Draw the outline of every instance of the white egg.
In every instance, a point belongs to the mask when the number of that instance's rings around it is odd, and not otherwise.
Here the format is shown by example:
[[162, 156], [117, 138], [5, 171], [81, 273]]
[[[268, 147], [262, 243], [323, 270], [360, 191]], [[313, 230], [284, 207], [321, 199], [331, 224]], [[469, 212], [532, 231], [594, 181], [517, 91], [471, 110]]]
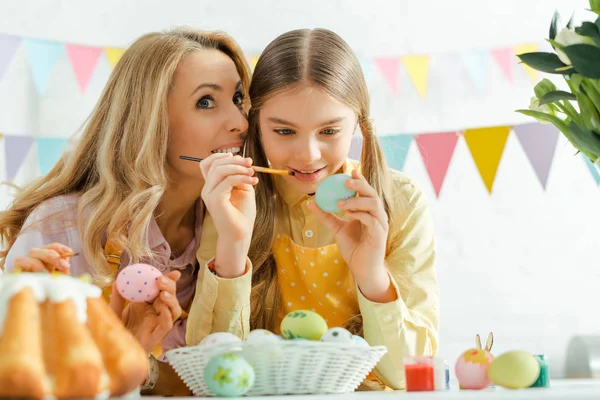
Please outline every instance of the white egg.
[[205, 338], [200, 342], [200, 345], [217, 345], [229, 343], [237, 343], [242, 342], [240, 338], [233, 334], [228, 332], [218, 332], [211, 334]]
[[369, 347], [370, 346], [366, 340], [362, 337], [357, 335], [353, 335], [353, 339], [355, 343], [356, 344], [360, 346], [367, 347]]
[[327, 331], [321, 338], [321, 342], [328, 342], [345, 343], [354, 344], [353, 335], [347, 330], [343, 328], [338, 327], [336, 328], [332, 328]]
[[246, 338], [247, 343], [254, 344], [259, 344], [277, 342], [281, 341], [282, 339], [281, 337], [267, 330], [261, 329], [257, 329], [252, 331], [248, 334], [247, 340]]

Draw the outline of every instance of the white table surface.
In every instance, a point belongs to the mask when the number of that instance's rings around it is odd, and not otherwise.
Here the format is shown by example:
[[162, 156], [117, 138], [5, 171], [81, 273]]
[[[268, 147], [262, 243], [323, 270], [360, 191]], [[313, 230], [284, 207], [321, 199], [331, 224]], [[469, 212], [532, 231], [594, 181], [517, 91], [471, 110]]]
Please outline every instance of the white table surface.
[[[455, 388], [442, 392], [407, 392], [403, 391], [383, 392], [360, 392], [336, 395], [311, 395], [287, 396], [242, 397], [243, 400], [253, 400], [257, 399], [270, 400], [376, 400], [391, 400], [397, 398], [409, 400], [430, 399], [471, 399], [512, 400], [549, 399], [553, 400], [558, 399], [570, 400], [581, 399], [591, 399], [600, 400], [600, 380], [593, 380], [551, 380], [551, 388], [535, 388], [519, 390], [511, 390], [498, 387], [489, 388], [483, 391], [462, 391]], [[153, 399], [163, 399], [160, 397], [153, 397]], [[166, 399], [178, 399], [171, 397]]]

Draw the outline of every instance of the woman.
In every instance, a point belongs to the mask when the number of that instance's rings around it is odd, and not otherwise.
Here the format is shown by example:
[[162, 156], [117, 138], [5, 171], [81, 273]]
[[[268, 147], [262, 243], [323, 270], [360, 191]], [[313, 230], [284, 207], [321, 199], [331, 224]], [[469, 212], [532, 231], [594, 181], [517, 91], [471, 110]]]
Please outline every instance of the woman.
[[[49, 174], [24, 187], [7, 211], [0, 212], [0, 240], [7, 246], [0, 254], [5, 271], [60, 271], [77, 276], [86, 273], [109, 295], [118, 270], [132, 263], [146, 262], [163, 271], [165, 277], [159, 282], [160, 296], [153, 304], [126, 304], [115, 290], [110, 297], [111, 305], [149, 353], [151, 369], [148, 380], [143, 384], [144, 394], [187, 395], [189, 391], [168, 364], [157, 361], [151, 353], [162, 345], [162, 352], [184, 344], [186, 324], [185, 313], [194, 294], [197, 276], [227, 286], [226, 272], [215, 276], [204, 264], [198, 265], [195, 256], [199, 243], [206, 240], [218, 243], [215, 257], [211, 262], [212, 270], [242, 271], [250, 268], [246, 257], [255, 216], [254, 186], [257, 182], [250, 167], [251, 160], [238, 156], [247, 128], [245, 99], [249, 82], [249, 69], [239, 46], [228, 35], [187, 30], [144, 35], [129, 47], [115, 68], [76, 148], [63, 156]], [[205, 178], [198, 165], [178, 159], [181, 153], [203, 158], [202, 170], [210, 174]], [[224, 223], [202, 227], [205, 212], [211, 213]], [[69, 260], [61, 256], [72, 251], [81, 253]], [[232, 254], [231, 247], [240, 250]]]

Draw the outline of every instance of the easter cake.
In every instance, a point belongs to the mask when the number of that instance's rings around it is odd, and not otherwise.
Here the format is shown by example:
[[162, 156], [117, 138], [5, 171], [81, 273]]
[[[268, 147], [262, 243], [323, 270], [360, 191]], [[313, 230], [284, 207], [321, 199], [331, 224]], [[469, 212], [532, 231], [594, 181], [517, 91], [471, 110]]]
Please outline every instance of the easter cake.
[[101, 296], [101, 289], [91, 284], [70, 276], [42, 273], [6, 273], [0, 276], [0, 398], [14, 397], [31, 398], [93, 398], [99, 395], [119, 396], [131, 392], [143, 382], [148, 372], [148, 358], [142, 347], [123, 325]]

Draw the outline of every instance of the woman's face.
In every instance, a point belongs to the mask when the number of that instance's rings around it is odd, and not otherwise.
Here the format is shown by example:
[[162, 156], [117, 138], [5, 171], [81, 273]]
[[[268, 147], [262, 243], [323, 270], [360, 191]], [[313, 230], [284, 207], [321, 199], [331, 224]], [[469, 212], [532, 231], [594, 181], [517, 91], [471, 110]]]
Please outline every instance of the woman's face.
[[321, 89], [307, 84], [302, 84], [292, 89], [280, 93], [268, 99], [260, 110], [259, 119], [262, 143], [267, 157], [273, 168], [295, 171], [295, 176], [289, 176], [285, 178], [291, 189], [304, 193], [314, 193], [319, 183], [327, 177], [338, 172], [346, 160], [357, 121], [356, 113], [350, 108], [329, 95]]
[[189, 176], [202, 179], [202, 175], [197, 164], [179, 159], [180, 154], [204, 159], [214, 152], [224, 152], [239, 153], [248, 127], [244, 99], [244, 91], [241, 85], [241, 80], [234, 63], [231, 58], [217, 50], [208, 49], [190, 53], [181, 60], [175, 73], [173, 85], [168, 97], [168, 106], [170, 137], [167, 154], [168, 164], [177, 176]]

